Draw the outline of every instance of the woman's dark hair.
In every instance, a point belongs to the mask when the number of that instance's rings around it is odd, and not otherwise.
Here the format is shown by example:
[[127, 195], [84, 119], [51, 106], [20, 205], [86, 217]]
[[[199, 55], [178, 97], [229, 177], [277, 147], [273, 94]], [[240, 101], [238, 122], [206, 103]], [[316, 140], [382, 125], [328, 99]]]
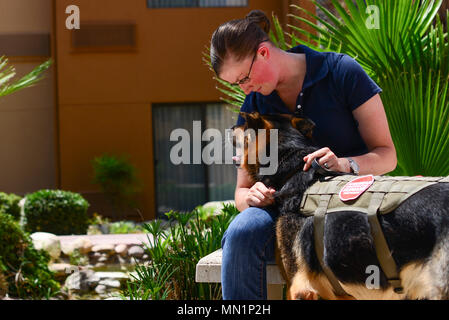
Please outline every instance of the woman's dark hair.
[[212, 35], [210, 51], [211, 64], [217, 76], [220, 72], [224, 61], [227, 55], [230, 54], [238, 61], [240, 61], [255, 53], [261, 41], [269, 40], [268, 35], [270, 28], [270, 22], [265, 13], [259, 10], [253, 10], [243, 19], [238, 19], [229, 21], [219, 26]]

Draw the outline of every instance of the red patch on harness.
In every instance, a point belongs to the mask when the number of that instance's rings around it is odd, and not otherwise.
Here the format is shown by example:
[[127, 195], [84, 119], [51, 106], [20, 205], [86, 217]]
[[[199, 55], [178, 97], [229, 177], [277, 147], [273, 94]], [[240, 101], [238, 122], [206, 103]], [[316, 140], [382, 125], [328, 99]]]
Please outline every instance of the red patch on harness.
[[372, 185], [374, 181], [374, 179], [373, 175], [366, 175], [368, 176], [364, 176], [356, 178], [347, 183], [341, 190], [339, 194], [340, 200], [345, 201], [347, 201], [356, 199]]

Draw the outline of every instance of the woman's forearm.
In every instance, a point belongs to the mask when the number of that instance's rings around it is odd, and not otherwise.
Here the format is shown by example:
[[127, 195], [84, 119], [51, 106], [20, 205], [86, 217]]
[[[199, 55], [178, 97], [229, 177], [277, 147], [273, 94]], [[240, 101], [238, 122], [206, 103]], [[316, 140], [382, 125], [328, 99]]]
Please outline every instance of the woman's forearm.
[[396, 153], [394, 148], [388, 147], [377, 147], [368, 153], [360, 156], [352, 157], [353, 160], [356, 161], [360, 168], [359, 175], [369, 174], [380, 175], [385, 174], [392, 171], [396, 168], [397, 162]]
[[248, 208], [249, 206], [246, 201], [246, 197], [248, 192], [249, 192], [249, 188], [236, 188], [235, 195], [235, 201], [236, 207], [240, 212]]

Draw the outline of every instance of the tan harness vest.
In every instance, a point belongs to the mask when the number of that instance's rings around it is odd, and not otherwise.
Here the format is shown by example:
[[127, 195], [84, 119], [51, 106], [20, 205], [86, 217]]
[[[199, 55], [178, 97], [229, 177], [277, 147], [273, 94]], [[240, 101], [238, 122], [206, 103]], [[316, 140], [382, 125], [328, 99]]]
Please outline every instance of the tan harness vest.
[[318, 181], [308, 188], [301, 201], [300, 210], [302, 214], [314, 216], [314, 227], [315, 249], [322, 268], [338, 296], [347, 295], [330, 269], [324, 264], [323, 259], [324, 246], [323, 242], [324, 236], [324, 223], [325, 215], [333, 212], [353, 210], [366, 213], [369, 221], [377, 255], [380, 265], [395, 293], [402, 293], [403, 291], [396, 264], [389, 249], [376, 214], [387, 214], [397, 208], [403, 201], [424, 188], [431, 185], [444, 182], [449, 183], [449, 177], [404, 177], [374, 176], [374, 183], [361, 195], [357, 199], [344, 202], [339, 198], [340, 190], [350, 181], [356, 178], [353, 174], [326, 178], [322, 181]]

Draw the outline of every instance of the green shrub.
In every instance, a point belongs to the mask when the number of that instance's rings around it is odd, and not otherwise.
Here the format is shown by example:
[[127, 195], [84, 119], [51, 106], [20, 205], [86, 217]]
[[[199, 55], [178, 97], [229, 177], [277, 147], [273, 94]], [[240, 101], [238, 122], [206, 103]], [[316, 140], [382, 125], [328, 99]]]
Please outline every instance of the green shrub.
[[6, 267], [3, 266], [0, 258], [0, 299], [1, 299], [6, 296], [7, 293], [8, 295], [8, 287], [9, 287], [6, 276], [3, 271], [4, 270], [6, 270]]
[[143, 233], [143, 228], [140, 226], [131, 221], [118, 221], [109, 224], [109, 233], [112, 234], [122, 234], [139, 233]]
[[115, 216], [117, 217], [121, 216], [120, 212], [127, 207], [133, 207], [136, 205], [135, 196], [140, 189], [140, 183], [136, 174], [136, 169], [125, 156], [117, 156], [104, 154], [103, 156], [95, 157], [92, 163], [94, 172], [93, 182], [99, 185], [106, 196], [116, 211]]
[[89, 204], [80, 194], [67, 191], [55, 190], [41, 190], [27, 196], [25, 204], [25, 217], [24, 226], [25, 230], [31, 233], [36, 232], [49, 232], [57, 235], [80, 234], [86, 234], [89, 219], [88, 218], [87, 211]]
[[19, 196], [11, 193], [9, 195], [3, 192], [0, 192], [0, 212], [6, 213], [9, 214], [14, 217], [16, 221], [19, 221], [20, 217], [20, 210], [19, 203], [22, 198]]
[[154, 237], [149, 239], [149, 245], [145, 248], [151, 259], [150, 265], [136, 265], [136, 275], [133, 280], [128, 281], [127, 288], [122, 295], [133, 300], [159, 299], [202, 300], [221, 299], [221, 285], [216, 283], [199, 283], [195, 282], [196, 265], [201, 258], [213, 252], [221, 247], [221, 240], [225, 231], [234, 217], [239, 213], [235, 206], [225, 204], [220, 215], [203, 215], [198, 208], [189, 213], [170, 212], [165, 214], [176, 223], [170, 225], [168, 230], [163, 229], [160, 221], [153, 221], [148, 224], [144, 224], [144, 228]]
[[81, 249], [75, 248], [71, 254], [69, 254], [69, 260], [70, 264], [75, 266], [79, 266], [84, 265], [82, 266], [88, 265], [89, 261], [89, 259], [87, 255], [81, 253], [80, 250]]
[[44, 251], [35, 249], [29, 236], [20, 227], [18, 222], [14, 221], [13, 217], [7, 214], [0, 213], [0, 264], [1, 286], [4, 292], [6, 290], [9, 296], [27, 299], [37, 299], [48, 298], [59, 292], [60, 287], [58, 283], [54, 278], [54, 274], [48, 269], [49, 255]]

